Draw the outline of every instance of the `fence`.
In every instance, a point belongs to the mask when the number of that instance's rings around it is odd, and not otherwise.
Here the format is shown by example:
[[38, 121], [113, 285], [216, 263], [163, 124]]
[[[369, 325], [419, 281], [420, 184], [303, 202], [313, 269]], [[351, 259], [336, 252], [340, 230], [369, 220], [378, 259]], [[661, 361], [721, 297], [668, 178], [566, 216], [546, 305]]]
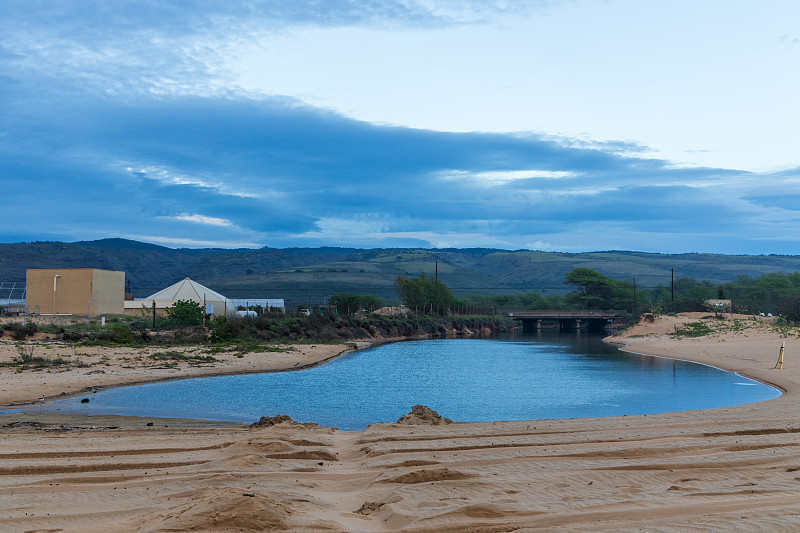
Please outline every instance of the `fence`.
[[0, 282], [0, 313], [16, 313], [24, 311], [26, 300], [26, 282]]

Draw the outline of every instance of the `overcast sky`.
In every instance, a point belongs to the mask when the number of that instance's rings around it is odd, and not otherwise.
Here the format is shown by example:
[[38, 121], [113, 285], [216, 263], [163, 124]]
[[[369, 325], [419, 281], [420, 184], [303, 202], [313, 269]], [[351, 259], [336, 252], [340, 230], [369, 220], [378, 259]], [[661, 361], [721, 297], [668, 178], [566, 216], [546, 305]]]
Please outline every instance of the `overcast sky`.
[[800, 3], [795, 0], [526, 0], [269, 0], [244, 2], [204, 0], [1, 0], [0, 21], [0, 242], [124, 237], [174, 247], [348, 246], [363, 247], [485, 247], [566, 251], [623, 250], [757, 254], [800, 254]]

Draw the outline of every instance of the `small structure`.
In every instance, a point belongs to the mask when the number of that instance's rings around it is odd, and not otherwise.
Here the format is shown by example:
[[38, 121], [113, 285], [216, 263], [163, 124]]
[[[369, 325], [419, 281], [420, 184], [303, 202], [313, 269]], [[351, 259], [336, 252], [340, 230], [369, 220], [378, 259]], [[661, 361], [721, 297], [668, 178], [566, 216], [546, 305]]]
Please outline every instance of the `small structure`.
[[717, 313], [732, 313], [732, 300], [728, 299], [708, 299], [703, 302], [708, 309]]
[[0, 314], [9, 313], [20, 313], [24, 311], [25, 305], [25, 300], [26, 286], [25, 282], [4, 282], [0, 281]]
[[206, 313], [218, 316], [226, 316], [233, 313], [236, 309], [228, 298], [188, 278], [178, 282], [146, 298], [124, 302], [125, 313], [132, 315], [146, 315], [152, 312], [153, 305], [155, 302], [156, 311], [161, 314], [165, 314], [167, 308], [171, 307], [179, 300], [190, 300], [206, 306]]
[[267, 299], [251, 298], [249, 299], [236, 298], [227, 300], [234, 310], [240, 307], [247, 309], [258, 306], [262, 308], [265, 312], [269, 312], [271, 310], [278, 309], [282, 312], [285, 312], [285, 303], [284, 299]]
[[338, 312], [338, 307], [334, 305], [320, 305], [319, 308], [320, 315], [328, 315], [337, 316]]
[[90, 315], [94, 316], [102, 314], [123, 314], [125, 272], [90, 268], [57, 268], [55, 269], [26, 269], [26, 306], [29, 312], [34, 311], [43, 314], [64, 314], [85, 316]]

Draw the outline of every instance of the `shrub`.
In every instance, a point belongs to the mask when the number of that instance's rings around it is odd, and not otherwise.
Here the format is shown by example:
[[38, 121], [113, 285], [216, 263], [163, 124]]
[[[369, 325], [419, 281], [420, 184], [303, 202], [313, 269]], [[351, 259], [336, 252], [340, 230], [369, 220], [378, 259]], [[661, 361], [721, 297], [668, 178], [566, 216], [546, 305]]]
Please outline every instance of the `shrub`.
[[23, 340], [37, 332], [37, 326], [35, 323], [29, 322], [24, 326], [20, 323], [15, 322], [13, 323], [6, 324], [5, 329], [12, 331], [12, 337], [16, 340]]
[[204, 310], [200, 304], [191, 300], [179, 300], [166, 310], [169, 320], [178, 325], [188, 326], [199, 325], [202, 323], [203, 319]]
[[152, 359], [160, 361], [187, 361], [191, 363], [210, 363], [219, 361], [212, 356], [204, 356], [191, 353], [187, 353], [185, 354], [173, 350], [169, 351], [152, 353], [149, 357]]
[[80, 340], [84, 337], [81, 333], [74, 331], [65, 331], [62, 336], [62, 339], [65, 341], [75, 342]]
[[707, 335], [713, 333], [713, 330], [706, 324], [702, 322], [690, 322], [692, 323], [687, 323], [682, 326], [675, 325], [674, 330], [670, 335], [677, 337], [698, 337]]
[[778, 306], [777, 308], [781, 316], [786, 320], [793, 323], [800, 322], [800, 296], [796, 295], [785, 297], [778, 302]]
[[223, 317], [219, 317], [214, 319], [211, 325], [213, 328], [208, 338], [209, 341], [216, 344], [231, 341], [234, 337], [234, 332], [229, 320]]

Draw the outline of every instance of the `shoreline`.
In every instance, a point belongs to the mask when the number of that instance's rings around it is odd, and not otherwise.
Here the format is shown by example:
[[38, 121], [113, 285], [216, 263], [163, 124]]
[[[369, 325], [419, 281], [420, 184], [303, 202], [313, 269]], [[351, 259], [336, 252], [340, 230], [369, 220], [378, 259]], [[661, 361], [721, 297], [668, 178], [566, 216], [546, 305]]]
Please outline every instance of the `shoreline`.
[[[348, 354], [391, 343], [428, 339], [430, 337], [415, 337], [411, 338], [396, 338], [371, 341], [362, 340], [350, 341], [322, 346], [342, 346], [341, 351], [297, 366], [268, 368], [257, 370], [223, 370], [215, 372], [203, 372], [190, 376], [167, 376], [149, 377], [134, 381], [124, 380], [117, 382], [112, 381], [96, 388], [98, 391], [117, 388], [190, 379], [243, 375], [299, 371], [320, 366]], [[710, 367], [725, 372], [729, 372], [774, 388], [781, 393], [778, 397], [757, 402], [708, 409], [706, 408], [648, 414], [652, 415], [697, 411], [712, 411], [716, 409], [728, 409], [780, 400], [789, 393], [787, 388], [763, 376], [735, 370], [705, 361], [700, 357], [691, 358], [679, 357], [673, 354], [653, 353], [631, 350], [631, 342], [621, 342], [617, 336], [612, 335], [601, 338], [603, 343], [615, 346], [619, 350], [631, 354], [681, 361]], [[0, 423], [6, 418], [17, 418], [13, 415], [28, 416], [38, 416], [38, 413], [26, 413], [22, 410], [53, 403], [59, 400], [73, 398], [92, 394], [92, 387], [88, 386], [81, 390], [56, 395], [44, 396], [44, 401], [0, 404]], [[234, 425], [248, 426], [248, 423], [219, 420], [190, 418], [185, 420], [195, 423]], [[116, 417], [120, 420], [146, 418], [150, 420], [161, 420], [163, 417], [143, 417], [124, 415], [95, 415]], [[87, 416], [74, 413], [59, 413], [48, 412], [49, 417], [83, 417]], [[593, 417], [599, 419], [620, 418], [622, 416], [609, 416], [607, 417]], [[537, 420], [521, 420], [515, 422], [533, 422]], [[468, 424], [481, 422], [458, 422]], [[647, 416], [649, 415], [624, 415], [628, 416]], [[561, 420], [559, 419], [542, 419], [546, 420]], [[168, 418], [162, 420], [177, 420]], [[331, 428], [339, 432], [338, 428]]]
[[[45, 356], [51, 358], [62, 358], [69, 363], [63, 368], [17, 371], [14, 367], [0, 366], [0, 410], [18, 410], [51, 403], [56, 400], [91, 394], [93, 388], [97, 390], [193, 378], [291, 371], [311, 368], [366, 347], [362, 341], [349, 341], [335, 344], [305, 344], [287, 345], [273, 351], [240, 353], [234, 351], [215, 353], [213, 362], [192, 363], [180, 358], [195, 357], [199, 353], [206, 353], [203, 346], [124, 347], [106, 346], [79, 347], [59, 344], [35, 344], [36, 349], [50, 351]], [[0, 363], [14, 359], [17, 343], [2, 342], [0, 346]], [[166, 352], [175, 354], [177, 361], [171, 365], [151, 361], [150, 356]]]
[[[264, 367], [257, 369], [231, 369], [212, 372], [201, 371], [189, 376], [150, 376], [135, 380], [123, 377], [122, 379], [108, 381], [99, 386], [94, 386], [98, 391], [117, 388], [190, 379], [243, 375], [289, 372], [310, 369], [327, 363], [346, 355], [386, 344], [428, 339], [427, 335], [417, 337], [403, 337], [369, 340], [351, 340], [338, 343], [309, 345], [313, 349], [317, 347], [340, 347], [339, 351], [332, 354], [325, 354], [308, 362], [295, 366]], [[55, 401], [93, 394], [93, 386], [87, 386], [79, 390], [43, 396], [43, 401], [22, 400], [0, 403], [0, 422], [4, 417], [20, 414], [19, 410], [32, 407], [51, 404]], [[241, 424], [247, 424], [227, 421], [204, 420], [210, 423]], [[294, 347], [307, 345], [297, 344], [285, 346], [290, 350]], [[198, 346], [183, 346], [188, 351]], [[107, 415], [123, 417], [125, 415]], [[159, 417], [147, 417], [152, 420]], [[99, 346], [99, 348], [116, 348]], [[205, 419], [188, 419], [200, 421]], [[62, 414], [67, 417], [72, 414]]]
[[[299, 371], [319, 366], [343, 356], [369, 347], [348, 346], [338, 353], [316, 361], [293, 367], [273, 368], [255, 371], [240, 370], [212, 372], [191, 376], [174, 376], [146, 378], [136, 381], [128, 381], [117, 383], [112, 382], [101, 387], [96, 387], [98, 391], [124, 387], [183, 380], [226, 376]], [[67, 399], [92, 393], [92, 387], [87, 387], [81, 390], [59, 395], [44, 396], [44, 401], [32, 404], [27, 401], [20, 403], [8, 403], [0, 406], [0, 411], [23, 408], [27, 406], [52, 404], [56, 400]], [[357, 344], [354, 342], [341, 343], [351, 345]]]
[[[780, 391], [781, 395], [775, 398], [767, 400], [761, 400], [764, 402], [778, 400], [786, 394], [787, 390], [778, 384], [774, 382], [752, 375], [740, 371], [730, 370], [720, 366], [695, 360], [666, 355], [659, 355], [635, 351], [627, 349], [629, 345], [620, 343], [619, 350], [628, 353], [650, 357], [660, 358], [692, 363], [716, 369], [725, 372], [732, 373], [736, 375], [768, 386]], [[609, 344], [618, 344], [615, 342]], [[747, 404], [739, 404], [742, 405], [749, 405]]]
[[[781, 392], [781, 395], [776, 398], [762, 401], [773, 401], [779, 399], [787, 393], [787, 389], [776, 383], [755, 375], [751, 375], [744, 372], [728, 369], [722, 366], [690, 358], [684, 358], [673, 355], [663, 355], [636, 351], [629, 349], [630, 344], [617, 341], [607, 340], [613, 338], [610, 336], [602, 339], [604, 343], [615, 345], [621, 351], [632, 354], [691, 363], [709, 367], [718, 370], [734, 374], [774, 388]], [[740, 404], [744, 406], [749, 404]]]
[[[62, 415], [0, 429], [0, 529], [17, 532], [42, 530], [69, 533], [96, 530], [118, 533], [133, 531], [215, 531], [372, 532], [387, 531], [453, 533], [463, 531], [682, 532], [800, 531], [800, 423], [796, 415], [800, 410], [800, 335], [794, 330], [788, 338], [762, 324], [706, 321], [713, 333], [700, 338], [677, 338], [675, 326], [705, 318], [689, 315], [659, 317], [610, 339], [631, 352], [710, 365], [786, 390], [779, 398], [732, 407], [617, 417], [428, 425], [377, 424], [352, 432], [287, 421], [271, 426], [218, 425], [201, 421], [104, 416], [75, 421], [77, 427], [66, 427]], [[787, 347], [783, 370], [773, 370], [777, 347], [785, 340]]]

